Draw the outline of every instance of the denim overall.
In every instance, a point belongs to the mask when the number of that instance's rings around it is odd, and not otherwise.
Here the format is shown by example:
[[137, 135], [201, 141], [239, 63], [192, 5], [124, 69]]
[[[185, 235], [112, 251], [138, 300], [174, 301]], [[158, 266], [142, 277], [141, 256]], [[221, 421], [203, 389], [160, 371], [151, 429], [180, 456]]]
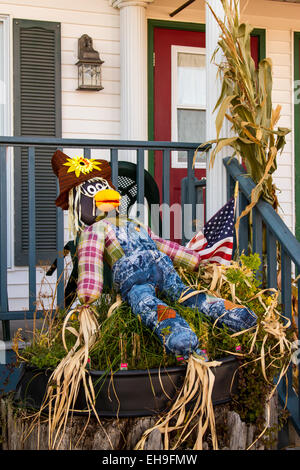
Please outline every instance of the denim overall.
[[[176, 355], [181, 355], [186, 359], [194, 351], [199, 354], [198, 339], [196, 335], [185, 320], [177, 312], [173, 311], [173, 317], [160, 320], [158, 313], [158, 306], [169, 307], [156, 296], [156, 288], [165, 296], [173, 301], [178, 300], [182, 294], [187, 294], [195, 290], [185, 285], [177, 273], [170, 258], [158, 250], [155, 243], [149, 236], [145, 229], [137, 226], [136, 222], [128, 221], [122, 226], [113, 226], [118, 240], [124, 252], [124, 256], [113, 265], [112, 271], [114, 284], [120, 292], [123, 299], [127, 301], [135, 315], [140, 315], [142, 322], [148, 327], [155, 332], [168, 353], [172, 353]], [[185, 306], [197, 309], [208, 317], [214, 322], [219, 318], [217, 326], [226, 325], [232, 330], [239, 331], [250, 328], [256, 324], [256, 314], [244, 307], [226, 310], [223, 299], [219, 299], [200, 292], [181, 303]]]

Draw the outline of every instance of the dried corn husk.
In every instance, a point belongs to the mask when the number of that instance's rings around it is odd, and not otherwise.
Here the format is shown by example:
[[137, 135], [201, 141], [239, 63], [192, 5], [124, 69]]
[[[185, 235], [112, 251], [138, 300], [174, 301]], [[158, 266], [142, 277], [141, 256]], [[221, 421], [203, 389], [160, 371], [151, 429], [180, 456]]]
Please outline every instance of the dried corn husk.
[[[218, 18], [208, 2], [208, 6], [220, 28], [220, 35], [217, 48], [212, 57], [212, 62], [215, 58], [217, 51], [221, 50], [223, 58], [221, 64], [216, 64], [222, 81], [221, 93], [215, 107], [218, 111], [215, 121], [216, 129], [216, 139], [202, 144], [217, 143], [210, 156], [210, 166], [213, 166], [216, 155], [226, 146], [230, 146], [234, 150], [233, 155], [237, 155], [244, 159], [248, 173], [257, 185], [252, 192], [251, 199], [251, 204], [246, 210], [246, 215], [256, 203], [261, 195], [276, 208], [278, 204], [275, 185], [273, 184], [272, 175], [278, 166], [276, 160], [279, 152], [283, 150], [285, 143], [285, 136], [291, 131], [286, 128], [279, 127], [275, 129], [280, 117], [281, 105], [272, 110], [272, 63], [269, 57], [260, 61], [257, 70], [251, 55], [250, 35], [253, 28], [249, 25], [240, 22], [238, 0], [220, 0], [223, 6], [225, 14], [225, 19]], [[219, 137], [225, 118], [231, 123], [232, 136], [224, 138]], [[197, 157], [198, 148], [193, 159]]]
[[[196, 450], [202, 450], [203, 446], [203, 438], [206, 431], [210, 430], [213, 448], [218, 449], [217, 439], [214, 414], [212, 402], [212, 393], [215, 377], [211, 369], [218, 366], [222, 363], [215, 361], [209, 362], [205, 362], [198, 356], [194, 353], [188, 360], [187, 369], [184, 383], [180, 392], [169, 412], [159, 419], [155, 425], [146, 431], [136, 446], [134, 450], [143, 450], [148, 436], [154, 429], [158, 429], [163, 436], [165, 450], [176, 450], [190, 435], [196, 428], [197, 434], [193, 449]], [[178, 435], [176, 440], [170, 449], [170, 435], [173, 431], [177, 431]], [[187, 410], [187, 406], [192, 403], [193, 399], [195, 401], [192, 405], [191, 409]], [[196, 424], [194, 418], [197, 417]]]
[[[45, 399], [36, 417], [36, 421], [33, 421], [33, 427], [40, 418], [42, 412], [48, 407], [49, 439], [49, 449], [58, 449], [64, 435], [69, 413], [75, 410], [75, 406], [80, 386], [84, 387], [87, 409], [90, 414], [92, 410], [100, 423], [101, 424], [94, 406], [95, 400], [95, 394], [91, 378], [87, 371], [87, 366], [89, 355], [89, 350], [99, 338], [99, 327], [95, 313], [92, 307], [88, 305], [82, 305], [69, 312], [64, 321], [62, 331], [62, 341], [67, 353], [50, 376]], [[65, 335], [66, 330], [73, 334], [76, 339], [74, 346], [68, 351]], [[79, 327], [79, 331], [68, 325], [68, 320], [76, 313], [78, 313]]]

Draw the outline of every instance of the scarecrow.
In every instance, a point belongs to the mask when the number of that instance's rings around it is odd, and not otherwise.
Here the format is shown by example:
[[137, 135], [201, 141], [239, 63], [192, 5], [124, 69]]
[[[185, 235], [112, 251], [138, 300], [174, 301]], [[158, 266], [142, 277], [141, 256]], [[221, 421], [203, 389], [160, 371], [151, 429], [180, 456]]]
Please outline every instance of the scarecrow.
[[[193, 251], [173, 242], [160, 238], [137, 221], [119, 214], [120, 195], [111, 182], [111, 168], [107, 161], [80, 157], [70, 158], [57, 149], [52, 158], [52, 167], [59, 181], [60, 192], [55, 204], [65, 210], [69, 209], [69, 215], [74, 234], [79, 239], [77, 247], [78, 261], [78, 278], [77, 295], [81, 304], [90, 306], [100, 297], [103, 285], [103, 259], [107, 261], [111, 268], [114, 288], [120, 292], [122, 300], [128, 302], [134, 314], [139, 315], [143, 323], [156, 333], [167, 352], [187, 359], [193, 353], [204, 356], [198, 345], [198, 338], [185, 320], [172, 308], [158, 297], [158, 293], [166, 299], [181, 302], [183, 306], [196, 309], [208, 317], [219, 326], [224, 325], [234, 331], [249, 329], [256, 324], [256, 315], [244, 306], [234, 304], [195, 290], [184, 284], [174, 266], [196, 271], [201, 263], [201, 253]], [[108, 216], [112, 211], [116, 212], [114, 217]]]
[[[47, 390], [40, 412], [47, 406], [49, 413], [49, 448], [58, 448], [62, 440], [69, 412], [76, 408], [79, 386], [83, 385], [88, 412], [93, 412], [101, 426], [100, 418], [95, 408], [95, 393], [91, 377], [88, 372], [89, 351], [101, 340], [101, 328], [98, 323], [97, 313], [93, 304], [101, 296], [103, 284], [103, 263], [105, 259], [111, 267], [113, 284], [123, 301], [127, 301], [135, 315], [156, 334], [168, 353], [175, 354], [186, 367], [184, 383], [177, 398], [166, 415], [153, 426], [164, 435], [166, 449], [168, 449], [169, 433], [175, 430], [180, 431], [179, 441], [185, 440], [190, 433], [189, 427], [195, 417], [198, 431], [194, 449], [202, 449], [202, 439], [206, 429], [210, 426], [213, 446], [217, 448], [214, 416], [211, 396], [214, 380], [212, 369], [222, 363], [208, 360], [205, 352], [199, 349], [198, 338], [187, 322], [170, 306], [159, 298], [181, 302], [184, 306], [192, 308], [207, 316], [219, 326], [225, 325], [235, 331], [247, 330], [256, 324], [256, 315], [247, 308], [193, 289], [184, 284], [174, 267], [196, 270], [202, 262], [200, 253], [158, 237], [149, 229], [138, 222], [119, 214], [120, 196], [112, 184], [110, 166], [107, 161], [80, 157], [70, 158], [57, 149], [52, 158], [52, 167], [59, 181], [60, 193], [56, 201], [57, 206], [69, 211], [69, 221], [77, 246], [78, 270], [77, 296], [80, 303], [65, 316], [62, 329], [62, 340], [66, 353], [49, 378]], [[75, 342], [71, 349], [67, 348], [66, 331], [75, 336]], [[152, 429], [148, 429], [135, 449], [142, 449]], [[77, 327], [69, 323], [74, 315], [78, 315]]]

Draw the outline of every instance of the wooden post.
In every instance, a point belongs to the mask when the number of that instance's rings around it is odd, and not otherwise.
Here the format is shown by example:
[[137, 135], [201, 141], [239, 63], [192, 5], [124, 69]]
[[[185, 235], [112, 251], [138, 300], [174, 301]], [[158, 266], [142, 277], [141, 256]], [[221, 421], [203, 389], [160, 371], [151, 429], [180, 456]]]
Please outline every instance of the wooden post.
[[[133, 450], [145, 431], [154, 425], [159, 417], [145, 417], [110, 419], [102, 418], [100, 426], [95, 417], [91, 417], [88, 423], [86, 416], [77, 415], [70, 418], [66, 428], [66, 432], [62, 440], [59, 450], [77, 449], [82, 450]], [[33, 412], [15, 408], [9, 396], [1, 400], [0, 415], [2, 426], [2, 442], [3, 450], [48, 450], [48, 428], [47, 423], [43, 421], [28, 434], [32, 420]], [[255, 427], [243, 423], [238, 414], [230, 410], [230, 406], [227, 404], [214, 407], [219, 445], [220, 450], [246, 450], [255, 439]], [[163, 442], [159, 430], [153, 430], [146, 442], [145, 450], [163, 450]], [[277, 423], [277, 409], [276, 398], [273, 398], [271, 404], [271, 416], [270, 427]], [[261, 439], [251, 449], [256, 450], [264, 450], [264, 445]], [[203, 448], [208, 450], [210, 440], [204, 443]], [[274, 431], [272, 438], [276, 440], [276, 432]], [[276, 441], [272, 447], [276, 449]]]

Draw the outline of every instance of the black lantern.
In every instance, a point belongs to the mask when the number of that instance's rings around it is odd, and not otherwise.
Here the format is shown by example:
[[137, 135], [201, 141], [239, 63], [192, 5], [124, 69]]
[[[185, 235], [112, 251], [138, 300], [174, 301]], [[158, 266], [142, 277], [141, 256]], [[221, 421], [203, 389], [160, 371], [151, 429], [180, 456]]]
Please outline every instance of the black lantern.
[[98, 91], [103, 89], [102, 82], [102, 74], [101, 67], [104, 62], [99, 58], [99, 52], [93, 49], [93, 42], [92, 38], [85, 34], [78, 40], [78, 61], [76, 64], [78, 67], [78, 90], [93, 90]]

